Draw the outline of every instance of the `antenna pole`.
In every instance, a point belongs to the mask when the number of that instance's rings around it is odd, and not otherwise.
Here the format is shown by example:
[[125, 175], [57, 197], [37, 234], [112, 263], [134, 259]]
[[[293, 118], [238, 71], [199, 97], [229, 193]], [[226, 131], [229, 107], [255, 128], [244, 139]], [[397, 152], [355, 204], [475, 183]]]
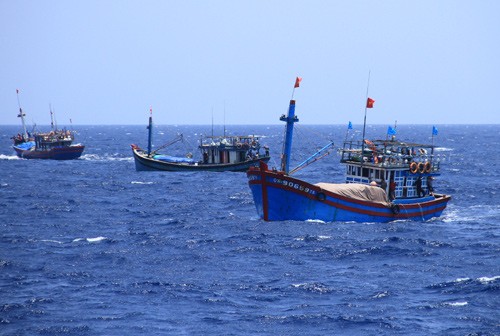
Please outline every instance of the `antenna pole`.
[[211, 111], [212, 121], [212, 125], [211, 132], [212, 138], [213, 140], [214, 132], [214, 123], [213, 110], [213, 106], [212, 108], [212, 113]]
[[49, 108], [51, 120], [51, 130], [54, 131], [54, 123], [53, 112], [51, 107], [51, 103], [49, 103]]
[[152, 156], [151, 155], [152, 139], [152, 130], [153, 126], [152, 115], [152, 107], [150, 107], [150, 112], [149, 123], [147, 128], [148, 130], [148, 157]]
[[362, 142], [362, 148], [361, 159], [362, 157], [361, 164], [361, 175], [362, 173], [363, 166], [364, 160], [364, 156], [365, 138], [366, 122], [367, 110], [368, 106], [367, 104], [368, 100], [368, 96], [370, 79], [371, 70], [369, 70], [367, 85], [366, 96], [365, 102], [364, 119], [363, 127]]
[[24, 134], [25, 139], [26, 141], [28, 140], [28, 136], [26, 128], [25, 119], [24, 120], [25, 115], [22, 110], [20, 103], [19, 96], [19, 91], [17, 88], [16, 91], [17, 99], [19, 110], [18, 118], [19, 117], [21, 118]]

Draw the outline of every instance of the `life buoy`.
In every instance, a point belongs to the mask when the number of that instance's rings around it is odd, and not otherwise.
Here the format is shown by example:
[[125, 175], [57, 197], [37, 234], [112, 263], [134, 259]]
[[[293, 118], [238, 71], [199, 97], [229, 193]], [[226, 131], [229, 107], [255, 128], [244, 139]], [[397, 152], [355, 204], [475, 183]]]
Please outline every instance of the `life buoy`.
[[431, 166], [430, 162], [426, 162], [425, 165], [424, 169], [426, 173], [430, 173], [431, 171]]
[[418, 169], [420, 173], [424, 173], [425, 171], [425, 167], [424, 163], [420, 162], [419, 164], [418, 162]]
[[236, 147], [239, 149], [241, 149], [242, 145], [241, 143], [237, 143]]
[[393, 204], [395, 203], [391, 204], [391, 209], [392, 213], [396, 215], [400, 213], [400, 206], [397, 204]]
[[323, 192], [319, 192], [318, 194], [317, 192], [317, 196], [316, 194], [318, 200], [321, 201], [322, 201], [326, 200], [326, 196]]
[[413, 175], [414, 174], [417, 172], [418, 168], [417, 164], [416, 162], [412, 162], [410, 165], [410, 171]]

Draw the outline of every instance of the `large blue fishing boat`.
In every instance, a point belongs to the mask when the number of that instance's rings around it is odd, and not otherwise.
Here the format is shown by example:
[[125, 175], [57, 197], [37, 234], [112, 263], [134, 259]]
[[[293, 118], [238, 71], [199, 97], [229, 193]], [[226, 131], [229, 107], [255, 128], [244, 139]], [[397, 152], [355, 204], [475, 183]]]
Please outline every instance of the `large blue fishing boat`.
[[19, 90], [16, 90], [19, 108], [19, 112], [18, 116], [21, 120], [23, 129], [22, 134], [20, 133], [12, 137], [13, 143], [13, 148], [19, 158], [30, 159], [70, 160], [79, 158], [83, 153], [85, 146], [80, 144], [73, 144], [74, 138], [74, 132], [66, 129], [58, 129], [54, 122], [52, 109], [50, 112], [51, 116], [51, 131], [43, 133], [41, 132], [34, 132], [28, 133], [25, 121], [25, 114], [22, 109], [19, 102]]
[[[432, 180], [439, 175], [440, 163], [435, 159], [434, 152], [435, 146], [397, 141], [394, 136], [390, 140], [362, 141], [346, 141], [341, 151], [341, 163], [346, 165], [346, 176], [345, 183], [310, 183], [290, 176], [297, 169], [289, 170], [293, 130], [294, 123], [298, 121], [295, 111], [295, 101], [291, 99], [287, 117], [283, 115], [279, 120], [286, 121], [286, 128], [284, 148], [280, 170], [275, 168], [271, 169], [262, 161], [259, 167], [250, 168], [247, 174], [255, 205], [259, 216], [266, 221], [293, 220], [320, 220], [324, 221], [387, 222], [395, 220], [427, 220], [441, 215], [451, 197], [433, 192]], [[329, 144], [300, 165], [307, 164], [314, 161], [334, 144]]]
[[268, 146], [261, 146], [259, 137], [254, 135], [244, 136], [208, 136], [201, 139], [199, 147], [201, 158], [198, 160], [193, 157], [192, 153], [188, 153], [185, 157], [181, 157], [163, 154], [160, 151], [176, 142], [183, 140], [182, 133], [168, 143], [152, 151], [152, 130], [153, 126], [152, 117], [150, 115], [148, 129], [148, 145], [147, 149], [142, 149], [135, 144], [131, 145], [137, 171], [154, 171], [158, 170], [169, 171], [208, 171], [221, 172], [225, 171], [246, 172], [251, 166], [256, 166], [261, 162], [268, 162], [270, 158]]

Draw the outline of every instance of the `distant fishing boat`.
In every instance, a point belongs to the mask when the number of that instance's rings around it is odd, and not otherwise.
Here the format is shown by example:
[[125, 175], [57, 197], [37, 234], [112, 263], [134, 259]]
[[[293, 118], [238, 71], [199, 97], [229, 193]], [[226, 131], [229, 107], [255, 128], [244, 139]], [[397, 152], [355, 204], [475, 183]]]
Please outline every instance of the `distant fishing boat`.
[[270, 158], [268, 146], [260, 146], [260, 138], [254, 135], [244, 136], [210, 136], [202, 138], [200, 142], [199, 148], [201, 155], [201, 160], [195, 160], [190, 153], [185, 157], [172, 156], [160, 153], [161, 150], [183, 139], [181, 134], [167, 144], [162, 146], [155, 150], [152, 150], [152, 114], [149, 118], [148, 133], [148, 147], [146, 151], [135, 144], [131, 145], [137, 171], [149, 171], [153, 170], [172, 171], [213, 171], [217, 172], [230, 171], [238, 171], [245, 172], [251, 167], [259, 164], [260, 161], [264, 162], [268, 162]]
[[[387, 222], [400, 219], [425, 220], [440, 216], [451, 197], [433, 192], [432, 181], [439, 173], [440, 163], [434, 159], [434, 144], [429, 145], [396, 141], [395, 136], [388, 140], [379, 140], [345, 141], [341, 154], [341, 163], [346, 165], [346, 183], [310, 183], [290, 176], [296, 169], [289, 171], [293, 129], [293, 124], [299, 120], [295, 115], [295, 101], [291, 99], [287, 117], [283, 115], [279, 120], [286, 121], [286, 130], [284, 151], [280, 170], [268, 168], [267, 163], [261, 162], [259, 167], [251, 167], [247, 173], [250, 187], [258, 215], [266, 221], [293, 220], [351, 221], [362, 222]], [[327, 146], [302, 164], [307, 164], [316, 160]], [[367, 108], [373, 107], [373, 100], [368, 97]]]
[[28, 133], [24, 119], [25, 115], [19, 103], [19, 90], [16, 89], [19, 108], [19, 112], [18, 117], [21, 118], [23, 131], [12, 137], [14, 143], [13, 147], [18, 157], [28, 159], [42, 159], [65, 160], [70, 160], [79, 158], [83, 152], [85, 146], [78, 144], [71, 144], [74, 140], [74, 132], [64, 129], [58, 130], [54, 123], [53, 114], [51, 109], [51, 120], [52, 130], [46, 133], [36, 132]]

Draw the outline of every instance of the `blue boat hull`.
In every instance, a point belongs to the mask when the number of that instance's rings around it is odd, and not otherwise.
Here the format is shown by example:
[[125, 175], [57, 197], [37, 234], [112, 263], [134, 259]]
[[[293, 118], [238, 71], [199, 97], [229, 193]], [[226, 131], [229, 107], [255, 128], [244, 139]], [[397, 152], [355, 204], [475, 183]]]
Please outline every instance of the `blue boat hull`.
[[424, 221], [441, 215], [451, 197], [446, 195], [438, 195], [412, 199], [407, 199], [386, 204], [360, 200], [346, 197], [325, 190], [320, 187], [286, 175], [281, 172], [267, 170], [262, 164], [261, 167], [251, 168], [247, 173], [249, 184], [257, 210], [259, 216], [266, 221], [297, 220], [301, 221], [310, 220], [319, 220], [327, 222], [336, 221], [377, 222], [385, 222], [408, 219]]

